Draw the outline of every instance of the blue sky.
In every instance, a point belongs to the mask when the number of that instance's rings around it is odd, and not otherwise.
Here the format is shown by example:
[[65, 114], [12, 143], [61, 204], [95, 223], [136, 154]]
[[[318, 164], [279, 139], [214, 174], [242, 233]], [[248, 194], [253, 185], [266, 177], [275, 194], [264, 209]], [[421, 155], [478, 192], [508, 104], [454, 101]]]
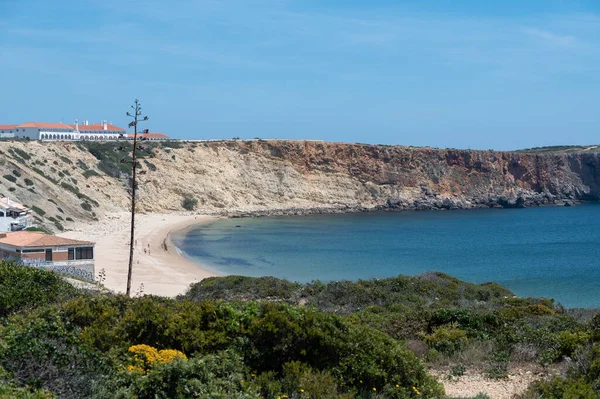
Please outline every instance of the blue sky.
[[121, 126], [128, 124], [124, 114], [137, 96], [150, 117], [146, 127], [179, 138], [280, 138], [501, 150], [545, 145], [600, 144], [600, 2], [595, 0], [494, 1], [288, 0], [0, 0], [0, 124], [39, 121], [109, 120]]

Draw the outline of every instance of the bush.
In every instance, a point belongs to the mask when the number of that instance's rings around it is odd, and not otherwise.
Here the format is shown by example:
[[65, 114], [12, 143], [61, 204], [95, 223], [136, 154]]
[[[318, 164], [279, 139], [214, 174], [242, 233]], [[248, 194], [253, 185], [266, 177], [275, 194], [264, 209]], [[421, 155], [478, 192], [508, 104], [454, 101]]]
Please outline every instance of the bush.
[[90, 169], [88, 169], [83, 172], [83, 176], [87, 179], [93, 176], [100, 176], [100, 174], [94, 170]]
[[81, 205], [82, 208], [87, 211], [92, 211], [92, 206], [90, 204], [86, 202], [82, 202]]
[[60, 276], [54, 273], [30, 267], [21, 266], [9, 261], [0, 261], [0, 318], [4, 318], [10, 314], [25, 309], [30, 309], [66, 299], [75, 295], [76, 291], [71, 285], [62, 280]]
[[34, 184], [34, 183], [31, 179], [27, 178], [25, 178], [24, 181], [27, 186], [33, 186]]
[[17, 179], [15, 176], [11, 175], [7, 175], [9, 174], [2, 176], [7, 180], [14, 183], [18, 180]]
[[139, 371], [134, 369], [118, 371], [114, 377], [105, 384], [101, 392], [96, 395], [97, 398], [137, 398], [141, 399], [168, 398], [188, 398], [192, 397], [234, 399], [260, 399], [257, 390], [251, 383], [246, 382], [248, 372], [239, 356], [229, 352], [221, 352], [214, 355], [200, 356], [189, 359], [176, 359], [170, 362], [157, 363], [145, 371]]
[[193, 211], [196, 207], [198, 203], [197, 199], [190, 196], [185, 196], [182, 201], [182, 207], [187, 210], [189, 211]]
[[13, 151], [19, 156], [25, 160], [30, 160], [31, 158], [31, 156], [25, 151], [18, 148], [12, 148]]
[[13, 174], [17, 177], [21, 177], [21, 175], [20, 171], [19, 171], [15, 169], [14, 171], [13, 169]]
[[47, 213], [46, 212], [40, 208], [34, 205], [31, 208], [31, 210], [37, 213], [38, 215], [43, 216]]
[[464, 348], [468, 341], [466, 332], [451, 325], [444, 327], [438, 327], [434, 329], [433, 333], [425, 336], [424, 339], [429, 346], [439, 352], [450, 355]]

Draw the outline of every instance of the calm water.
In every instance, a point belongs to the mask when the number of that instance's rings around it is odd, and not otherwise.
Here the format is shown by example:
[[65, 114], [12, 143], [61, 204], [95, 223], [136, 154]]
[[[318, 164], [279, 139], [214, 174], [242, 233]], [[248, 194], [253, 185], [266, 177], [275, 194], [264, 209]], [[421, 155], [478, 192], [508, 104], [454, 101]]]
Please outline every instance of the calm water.
[[414, 275], [431, 270], [441, 271], [464, 280], [477, 283], [496, 281], [521, 296], [541, 296], [552, 298], [569, 307], [600, 307], [600, 204], [587, 204], [575, 207], [552, 207], [521, 209], [494, 209], [464, 211], [396, 212], [221, 220], [208, 225], [198, 226], [183, 234], [173, 237], [176, 244], [192, 260], [207, 266], [220, 273], [259, 276], [270, 275], [296, 281], [382, 278], [400, 274]]

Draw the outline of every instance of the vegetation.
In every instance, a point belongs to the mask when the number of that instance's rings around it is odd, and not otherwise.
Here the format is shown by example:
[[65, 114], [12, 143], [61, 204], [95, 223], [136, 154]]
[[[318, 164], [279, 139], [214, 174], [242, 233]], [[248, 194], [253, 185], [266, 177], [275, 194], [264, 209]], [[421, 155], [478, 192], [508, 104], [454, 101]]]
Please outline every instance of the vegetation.
[[17, 179], [15, 176], [8, 174], [3, 176], [6, 180], [7, 180], [14, 183], [18, 180]]
[[33, 186], [34, 184], [34, 183], [31, 179], [27, 178], [25, 178], [24, 181], [27, 186]]
[[270, 277], [254, 278], [236, 276], [208, 278], [191, 286], [186, 294], [174, 299], [146, 296], [134, 298], [77, 290], [52, 273], [0, 260], [0, 397], [47, 398], [51, 397], [80, 398], [297, 398], [366, 399], [443, 398], [442, 386], [427, 374], [424, 364], [451, 364], [451, 375], [462, 376], [469, 367], [478, 367], [492, 378], [505, 378], [510, 363], [564, 364], [567, 371], [547, 381], [535, 382], [522, 397], [527, 398], [596, 398], [600, 393], [600, 314], [592, 310], [569, 310], [544, 298], [518, 298], [498, 284], [469, 284], [439, 272], [412, 277], [402, 276], [384, 279], [300, 284]]
[[235, 276], [206, 279], [192, 286], [184, 298], [195, 301], [213, 300], [238, 301], [265, 301], [312, 307], [320, 311], [347, 316], [353, 323], [374, 328], [395, 339], [408, 341], [415, 352], [423, 359], [433, 364], [459, 364], [484, 370], [489, 377], [500, 378], [505, 377], [510, 363], [532, 362], [547, 365], [571, 358], [591, 342], [594, 333], [587, 328], [586, 320], [594, 311], [569, 311], [547, 299], [517, 298], [508, 290], [494, 283], [478, 285], [466, 283], [441, 273], [427, 273], [416, 277], [399, 276], [394, 278], [353, 282], [341, 281], [324, 284], [318, 281], [307, 284], [294, 283], [270, 277], [254, 278]]
[[182, 207], [187, 210], [189, 211], [193, 211], [196, 207], [198, 203], [197, 199], [190, 196], [191, 195], [187, 195], [183, 198], [182, 203]]
[[550, 146], [536, 147], [525, 149], [518, 150], [514, 152], [521, 153], [544, 154], [567, 153], [597, 152], [600, 152], [600, 147], [597, 145], [582, 146], [578, 145], [559, 145], [557, 146]]
[[87, 179], [93, 176], [100, 176], [100, 174], [94, 170], [90, 169], [88, 169], [83, 172], [83, 176]]
[[401, 342], [349, 318], [280, 303], [252, 302], [191, 301], [185, 298], [171, 299], [149, 296], [135, 298], [77, 291], [52, 273], [2, 262], [0, 266], [2, 325], [0, 329], [0, 365], [9, 377], [5, 382], [12, 387], [40, 392], [50, 391], [62, 398], [157, 398], [187, 398], [191, 397], [220, 398], [414, 398], [416, 392], [426, 398], [442, 398], [442, 386], [428, 375], [422, 363]]
[[31, 210], [41, 216], [44, 216], [46, 212], [42, 209], [34, 205], [32, 207], [31, 205]]

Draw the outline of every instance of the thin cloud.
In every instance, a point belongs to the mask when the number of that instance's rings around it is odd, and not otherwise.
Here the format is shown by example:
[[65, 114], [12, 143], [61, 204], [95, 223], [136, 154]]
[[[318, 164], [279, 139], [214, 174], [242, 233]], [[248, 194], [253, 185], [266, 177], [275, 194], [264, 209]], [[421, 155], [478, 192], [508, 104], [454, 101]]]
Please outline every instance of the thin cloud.
[[561, 35], [557, 34], [547, 31], [534, 28], [523, 28], [523, 31], [527, 34], [531, 36], [545, 41], [548, 43], [558, 47], [574, 47], [578, 42], [577, 38], [567, 35]]

